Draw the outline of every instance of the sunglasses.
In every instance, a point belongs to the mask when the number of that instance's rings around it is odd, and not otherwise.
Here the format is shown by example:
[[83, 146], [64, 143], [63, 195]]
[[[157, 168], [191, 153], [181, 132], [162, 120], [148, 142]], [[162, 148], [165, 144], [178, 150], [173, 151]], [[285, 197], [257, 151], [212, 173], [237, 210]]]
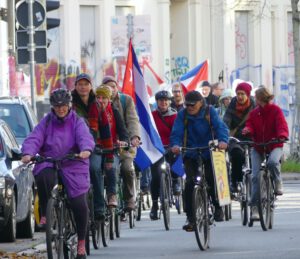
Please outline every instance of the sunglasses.
[[196, 104], [186, 103], [185, 102], [185, 106], [188, 107], [194, 107], [195, 105]]

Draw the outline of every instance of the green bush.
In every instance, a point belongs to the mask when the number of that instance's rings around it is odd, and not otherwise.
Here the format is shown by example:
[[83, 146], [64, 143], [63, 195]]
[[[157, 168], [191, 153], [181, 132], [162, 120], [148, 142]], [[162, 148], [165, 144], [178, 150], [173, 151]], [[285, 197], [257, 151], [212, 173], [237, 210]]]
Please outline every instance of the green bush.
[[300, 173], [300, 162], [297, 161], [292, 159], [288, 159], [282, 163], [281, 167], [281, 171], [284, 172], [295, 172]]

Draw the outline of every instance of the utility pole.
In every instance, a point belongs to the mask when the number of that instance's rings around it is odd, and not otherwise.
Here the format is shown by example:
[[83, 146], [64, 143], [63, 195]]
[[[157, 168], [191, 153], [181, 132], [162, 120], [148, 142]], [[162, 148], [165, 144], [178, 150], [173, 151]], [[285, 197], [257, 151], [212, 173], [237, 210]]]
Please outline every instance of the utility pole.
[[26, 0], [28, 4], [28, 13], [29, 23], [27, 28], [27, 32], [29, 35], [29, 42], [28, 47], [29, 57], [30, 73], [31, 93], [31, 101], [33, 110], [36, 115], [37, 113], [36, 109], [35, 94], [36, 85], [35, 76], [35, 56], [34, 58], [35, 50], [35, 44], [34, 40], [35, 28], [33, 24], [33, 6], [34, 0]]
[[299, 31], [300, 17], [298, 8], [298, 4], [299, 0], [291, 0], [292, 12], [293, 35], [294, 54], [295, 66], [295, 90], [296, 94], [295, 105], [295, 111], [293, 123], [292, 136], [291, 143], [292, 141], [292, 153], [296, 155], [299, 151], [299, 135], [300, 126], [299, 128], [300, 118], [300, 64], [300, 46]]

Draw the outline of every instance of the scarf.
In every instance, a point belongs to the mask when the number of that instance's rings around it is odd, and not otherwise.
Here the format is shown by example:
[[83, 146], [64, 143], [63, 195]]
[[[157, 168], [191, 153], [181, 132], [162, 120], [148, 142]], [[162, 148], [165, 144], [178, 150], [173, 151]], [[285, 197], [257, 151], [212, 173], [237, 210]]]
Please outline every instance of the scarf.
[[235, 113], [237, 117], [242, 118], [244, 115], [245, 111], [247, 111], [251, 104], [250, 99], [251, 98], [247, 98], [247, 100], [244, 104], [240, 104], [237, 100], [236, 105]]

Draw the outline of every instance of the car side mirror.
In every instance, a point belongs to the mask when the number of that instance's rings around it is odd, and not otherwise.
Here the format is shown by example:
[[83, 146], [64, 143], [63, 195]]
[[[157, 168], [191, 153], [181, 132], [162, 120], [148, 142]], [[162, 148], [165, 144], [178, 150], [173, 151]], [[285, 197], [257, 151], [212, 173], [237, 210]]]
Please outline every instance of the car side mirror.
[[17, 161], [21, 160], [22, 156], [22, 153], [20, 149], [18, 148], [12, 148], [12, 161]]

